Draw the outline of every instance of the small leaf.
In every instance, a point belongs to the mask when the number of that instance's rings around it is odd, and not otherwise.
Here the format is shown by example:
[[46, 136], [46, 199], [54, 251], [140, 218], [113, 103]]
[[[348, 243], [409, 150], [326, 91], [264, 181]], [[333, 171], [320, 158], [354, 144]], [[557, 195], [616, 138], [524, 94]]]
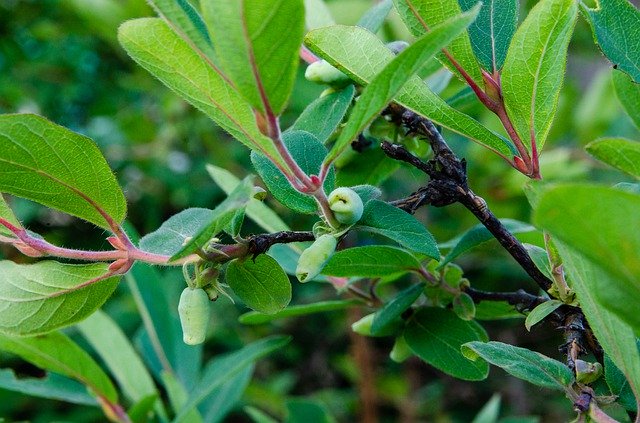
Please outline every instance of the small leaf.
[[105, 229], [111, 228], [107, 217], [117, 223], [122, 223], [126, 214], [126, 200], [117, 182], [106, 161], [92, 140], [46, 120], [40, 116], [26, 114], [0, 115], [0, 192], [4, 192], [28, 199], [83, 219]]
[[76, 323], [90, 315], [105, 302], [117, 287], [120, 277], [112, 277], [93, 283], [86, 283], [107, 274], [107, 264], [101, 263], [85, 265], [76, 265], [64, 264], [53, 261], [43, 261], [29, 265], [21, 265], [8, 261], [0, 261], [0, 331], [12, 335], [32, 335], [41, 334]]
[[255, 325], [267, 323], [271, 321], [284, 318], [301, 316], [323, 312], [341, 310], [361, 304], [356, 300], [338, 300], [336, 301], [322, 301], [310, 304], [290, 306], [273, 314], [266, 314], [254, 311], [249, 312], [244, 314], [239, 317], [239, 322], [246, 325]]
[[288, 131], [305, 131], [313, 135], [322, 143], [326, 143], [334, 132], [335, 132], [345, 116], [350, 106], [354, 96], [355, 90], [354, 86], [351, 84], [341, 90], [318, 98], [306, 107]]
[[463, 357], [460, 349], [463, 344], [473, 341], [484, 341], [488, 339], [485, 330], [474, 321], [464, 321], [458, 318], [452, 311], [440, 308], [430, 307], [420, 309], [409, 321], [404, 333], [405, 340], [414, 353], [429, 364], [450, 375], [463, 380], [484, 380], [488, 374], [488, 366], [484, 361], [472, 362]]
[[548, 254], [546, 250], [538, 246], [529, 244], [524, 244], [525, 249], [536, 266], [541, 272], [551, 280], [554, 280]]
[[[6, 202], [2, 194], [0, 192], [0, 217], [6, 220], [10, 223], [18, 228], [23, 229], [21, 224], [15, 216], [13, 212]], [[15, 234], [7, 229], [4, 225], [0, 225], [0, 237], [12, 238], [16, 238]]]
[[393, 275], [410, 271], [417, 271], [421, 266], [415, 257], [406, 251], [395, 247], [385, 246], [365, 246], [363, 247], [356, 247], [336, 252], [332, 257], [324, 268], [322, 273], [326, 275], [349, 277], [353, 276], [366, 277], [377, 277]]
[[392, 0], [382, 0], [367, 11], [358, 21], [356, 25], [366, 29], [375, 34], [379, 31], [393, 6]]
[[499, 342], [492, 341], [490, 342], [471, 342], [463, 345], [462, 350], [464, 355], [471, 360], [475, 360], [479, 357], [494, 365], [502, 368], [510, 374], [514, 376], [539, 386], [551, 389], [564, 390], [574, 382], [573, 374], [569, 368], [562, 363], [534, 351]]
[[[208, 226], [212, 219], [213, 210], [201, 208], [190, 208], [182, 211], [171, 217], [161, 224], [157, 230], [146, 235], [141, 239], [139, 245], [142, 250], [149, 252], [171, 256], [181, 250], [187, 242], [200, 232], [201, 228]], [[228, 220], [232, 217], [227, 216]]]
[[637, 412], [637, 401], [625, 376], [616, 366], [609, 356], [605, 354], [604, 359], [604, 367], [605, 379], [610, 389], [612, 394], [618, 396], [617, 401], [627, 410], [633, 412]]
[[[183, 383], [177, 380], [173, 374], [166, 371], [161, 372], [161, 379], [166, 390], [169, 401], [173, 410], [179, 410], [183, 408], [187, 402], [189, 397], [189, 394]], [[195, 407], [184, 416], [183, 420], [192, 423], [202, 423], [204, 422], [198, 409]]]
[[503, 301], [483, 301], [475, 305], [476, 309], [475, 320], [496, 320], [520, 318], [524, 318], [524, 316], [511, 305]]
[[226, 415], [235, 407], [237, 406], [251, 380], [255, 366], [249, 366], [217, 388], [203, 401], [203, 418], [206, 423], [215, 423], [229, 420], [225, 420]]
[[439, 259], [440, 255], [437, 245], [433, 237], [419, 221], [411, 215], [391, 205], [379, 200], [373, 200], [366, 205], [363, 215], [359, 223], [358, 228], [384, 236], [398, 243], [402, 246], [415, 252], [423, 254], [431, 258]]
[[454, 297], [452, 304], [453, 310], [456, 315], [461, 319], [467, 321], [472, 321], [475, 317], [476, 309], [475, 304], [472, 298], [466, 292], [461, 292], [460, 294]]
[[99, 406], [95, 397], [89, 394], [86, 386], [72, 379], [52, 373], [48, 373], [44, 378], [36, 377], [31, 378], [17, 377], [12, 369], [0, 369], [0, 388], [11, 391], [16, 392], [35, 397], [50, 399], [91, 406]]
[[362, 201], [365, 206], [371, 201], [376, 199], [382, 195], [381, 190], [375, 186], [371, 185], [357, 185], [349, 187], [356, 192], [360, 197]]
[[491, 398], [483, 407], [474, 418], [474, 420], [470, 423], [497, 423], [499, 415], [501, 400], [500, 394], [494, 394]]
[[[316, 212], [318, 207], [315, 199], [311, 196], [303, 194], [295, 190], [276, 166], [264, 156], [257, 153], [252, 153], [251, 162], [269, 190], [279, 202], [293, 210], [302, 213], [312, 214]], [[311, 134], [301, 131], [288, 131], [283, 134], [283, 141], [289, 150], [293, 158], [304, 172], [310, 175], [318, 175], [323, 160], [327, 153], [326, 148]], [[325, 191], [330, 193], [333, 189], [335, 182], [335, 174], [332, 169], [328, 174], [324, 184]]]
[[585, 147], [588, 153], [600, 160], [612, 166], [637, 178], [640, 178], [640, 142], [638, 142], [622, 138], [604, 138], [590, 143]]
[[541, 151], [555, 115], [566, 66], [567, 49], [577, 17], [577, 2], [573, 0], [541, 0], [533, 8], [516, 32], [509, 47], [501, 75], [502, 92], [508, 115], [522, 141], [531, 149], [531, 141], [535, 140], [537, 151]]
[[281, 310], [288, 305], [291, 299], [291, 285], [287, 276], [275, 259], [263, 253], [254, 259], [241, 260], [237, 259], [230, 262], [226, 271], [226, 282], [238, 297], [249, 307], [257, 311], [267, 314], [273, 314]]
[[613, 80], [616, 93], [618, 98], [624, 109], [638, 128], [640, 129], [640, 83], [634, 83], [629, 76], [620, 71], [614, 70], [613, 73]]
[[636, 83], [640, 83], [640, 40], [635, 31], [630, 31], [630, 28], [640, 28], [640, 11], [633, 4], [626, 0], [597, 0], [597, 9], [591, 9], [580, 3], [589, 17], [596, 42], [605, 55], [617, 68], [630, 75]]
[[525, 326], [528, 331], [530, 331], [532, 327], [543, 320], [558, 308], [564, 304], [560, 301], [556, 300], [549, 300], [540, 304], [533, 309], [527, 316], [525, 320]]
[[414, 285], [402, 291], [390, 301], [385, 304], [382, 308], [375, 313], [371, 329], [372, 334], [375, 335], [385, 328], [404, 313], [416, 300], [423, 293], [425, 284], [422, 283]]
[[35, 337], [11, 337], [0, 334], [0, 350], [14, 354], [42, 369], [52, 371], [79, 381], [85, 385], [96, 395], [104, 398], [113, 403], [117, 403], [118, 399], [117, 391], [109, 378], [90, 356], [68, 337], [58, 332], [54, 332]]
[[305, 25], [308, 30], [310, 30], [321, 27], [334, 25], [335, 22], [328, 8], [323, 0], [304, 0], [305, 12]]

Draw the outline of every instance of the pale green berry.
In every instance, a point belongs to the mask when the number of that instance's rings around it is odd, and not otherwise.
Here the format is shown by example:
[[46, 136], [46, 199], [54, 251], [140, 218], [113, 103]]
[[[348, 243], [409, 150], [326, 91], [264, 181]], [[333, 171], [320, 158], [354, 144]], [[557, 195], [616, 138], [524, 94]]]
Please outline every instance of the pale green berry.
[[183, 333], [183, 341], [189, 345], [196, 345], [204, 342], [206, 335], [209, 318], [210, 299], [206, 292], [202, 289], [198, 288], [194, 289], [188, 287], [184, 289], [180, 297], [178, 308], [179, 315]]
[[314, 278], [320, 273], [335, 251], [337, 244], [336, 238], [330, 234], [326, 234], [317, 238], [312, 245], [303, 251], [299, 258], [296, 270], [296, 276], [300, 282], [305, 282]]
[[323, 84], [338, 85], [345, 85], [350, 81], [349, 77], [333, 66], [324, 60], [319, 60], [309, 65], [305, 72], [305, 78], [310, 81]]
[[331, 192], [328, 198], [329, 205], [337, 221], [345, 225], [352, 225], [359, 221], [363, 214], [364, 206], [361, 198], [355, 191], [350, 188], [344, 187], [340, 187]]

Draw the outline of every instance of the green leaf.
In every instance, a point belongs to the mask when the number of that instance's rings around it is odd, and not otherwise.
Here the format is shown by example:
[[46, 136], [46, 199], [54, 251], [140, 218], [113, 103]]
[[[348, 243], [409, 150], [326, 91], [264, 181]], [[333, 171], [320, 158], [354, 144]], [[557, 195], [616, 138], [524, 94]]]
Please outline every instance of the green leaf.
[[549, 255], [545, 249], [535, 245], [528, 244], [524, 244], [525, 249], [536, 266], [541, 272], [551, 280], [555, 279], [554, 278], [552, 272], [551, 265], [549, 261]]
[[[183, 248], [185, 244], [200, 232], [201, 228], [207, 227], [211, 220], [214, 211], [209, 209], [199, 208], [190, 208], [182, 211], [171, 217], [161, 224], [157, 230], [146, 235], [141, 239], [139, 245], [142, 250], [149, 252], [171, 256], [175, 254]], [[225, 221], [230, 221], [233, 215], [227, 215]]]
[[203, 112], [235, 138], [251, 149], [266, 155], [286, 169], [286, 165], [271, 140], [260, 132], [252, 108], [233, 87], [217, 67], [201, 52], [193, 49], [193, 44], [182, 38], [171, 29], [163, 20], [155, 18], [144, 18], [125, 22], [119, 29], [118, 36], [120, 43], [131, 57], [141, 66], [184, 99]]
[[566, 66], [567, 49], [577, 17], [577, 2], [573, 0], [541, 0], [532, 9], [515, 34], [508, 50], [501, 75], [502, 92], [508, 115], [522, 141], [531, 149], [531, 141], [535, 140], [537, 151], [541, 151], [555, 115]]
[[[439, 267], [442, 268], [447, 264], [466, 252], [474, 248], [494, 239], [493, 235], [488, 231], [483, 224], [476, 225], [460, 236], [440, 245], [441, 248], [452, 248], [440, 263]], [[534, 227], [528, 224], [516, 220], [508, 219], [502, 219], [500, 220], [511, 233], [515, 234], [535, 231]]]
[[527, 316], [525, 320], [525, 326], [528, 331], [530, 331], [532, 327], [544, 319], [558, 308], [564, 304], [560, 301], [556, 300], [549, 300], [540, 304], [533, 309]]
[[241, 349], [232, 353], [221, 356], [215, 359], [205, 368], [200, 382], [194, 386], [189, 395], [189, 400], [179, 412], [173, 422], [174, 423], [186, 422], [189, 413], [204, 399], [215, 389], [223, 384], [229, 379], [253, 364], [257, 360], [277, 349], [281, 348], [289, 342], [290, 338], [280, 336], [265, 338], [247, 345]]
[[379, 31], [393, 6], [392, 0], [382, 0], [367, 11], [358, 21], [356, 25], [366, 29], [375, 34]]
[[[254, 407], [249, 406], [245, 406], [243, 410], [247, 413], [254, 423], [278, 423], [278, 421], [273, 418], [263, 411]], [[314, 0], [320, 2], [323, 0]]]
[[524, 316], [508, 303], [503, 301], [483, 301], [475, 305], [476, 309], [475, 320], [498, 320], [518, 318], [524, 318]]
[[391, 205], [379, 200], [374, 200], [367, 203], [362, 217], [357, 228], [384, 236], [398, 243], [402, 246], [415, 252], [423, 254], [431, 258], [439, 259], [440, 255], [436, 242], [433, 237], [419, 221], [413, 216]]
[[201, 3], [203, 14], [219, 59], [226, 74], [238, 90], [250, 103], [256, 109], [264, 113], [270, 112], [279, 115], [283, 110], [292, 90], [299, 60], [298, 54], [302, 41], [304, 26], [304, 8], [302, 0], [263, 0], [258, 2], [242, 0], [210, 0]]
[[[355, 150], [347, 148], [343, 154], [337, 159], [335, 164], [337, 169], [337, 182], [338, 186], [351, 186], [361, 184], [367, 184], [379, 186], [398, 170], [402, 166], [399, 162], [391, 159], [379, 148], [368, 149], [362, 152], [356, 152]], [[342, 162], [342, 158], [346, 155], [350, 155], [351, 159], [346, 164]]]
[[48, 373], [44, 378], [36, 377], [31, 378], [17, 377], [12, 369], [0, 369], [0, 388], [11, 391], [16, 392], [35, 397], [50, 399], [91, 406], [98, 406], [96, 398], [88, 393], [86, 386], [72, 379], [52, 373]]
[[[305, 42], [311, 50], [345, 73], [360, 85], [368, 85], [396, 56], [375, 35], [362, 28], [336, 25], [317, 29], [308, 33], [305, 38]], [[395, 97], [395, 101], [413, 111], [496, 152], [504, 157], [511, 157], [514, 150], [507, 141], [472, 118], [447, 105], [447, 103], [429, 89], [418, 76], [413, 76], [399, 91]]]
[[385, 304], [382, 308], [375, 313], [371, 329], [371, 333], [375, 335], [384, 329], [395, 320], [401, 316], [416, 300], [421, 295], [424, 290], [425, 284], [421, 283], [412, 286], [402, 291], [390, 301]]
[[251, 380], [255, 366], [252, 365], [247, 367], [236, 375], [214, 390], [203, 402], [206, 405], [202, 406], [203, 412], [203, 417], [205, 422], [212, 423], [216, 423], [225, 420], [226, 415], [239, 403], [245, 391]]
[[157, 403], [158, 399], [158, 394], [152, 394], [143, 398], [137, 402], [132, 405], [127, 411], [127, 415], [128, 415], [132, 423], [148, 423], [150, 419], [153, 414], [153, 406]]
[[[314, 214], [317, 210], [317, 203], [312, 196], [300, 193], [293, 188], [279, 169], [269, 160], [264, 156], [257, 153], [252, 153], [251, 158], [254, 167], [269, 190], [279, 202], [293, 210], [301, 213]], [[303, 171], [309, 175], [318, 175], [323, 159], [327, 153], [326, 148], [312, 135], [303, 131], [286, 131], [282, 138], [294, 159]], [[335, 182], [335, 172], [331, 169], [324, 183], [325, 192], [329, 192], [333, 190]]]
[[492, 364], [500, 367], [510, 374], [514, 376], [539, 386], [551, 389], [564, 390], [574, 382], [573, 374], [569, 368], [562, 363], [534, 351], [499, 342], [492, 341], [490, 342], [471, 342], [463, 345], [462, 350], [464, 355], [471, 360], [475, 360], [479, 357]]
[[335, 253], [324, 268], [322, 274], [334, 276], [351, 277], [351, 276], [368, 277], [376, 277], [387, 276], [410, 271], [416, 271], [422, 267], [417, 259], [407, 251], [395, 247], [385, 246], [366, 246], [351, 248], [339, 251]]
[[304, 0], [305, 12], [305, 25], [308, 30], [326, 26], [334, 25], [335, 22], [329, 10], [323, 0]]
[[246, 325], [257, 325], [267, 323], [274, 320], [290, 317], [294, 317], [323, 312], [341, 310], [357, 305], [362, 304], [356, 300], [337, 300], [335, 301], [322, 301], [310, 304], [298, 305], [290, 306], [273, 314], [266, 314], [254, 311], [249, 312], [244, 314], [239, 317], [239, 322]]
[[436, 368], [454, 377], [465, 380], [484, 380], [488, 374], [488, 366], [484, 361], [472, 362], [463, 357], [460, 349], [463, 344], [473, 341], [484, 341], [488, 339], [485, 330], [474, 321], [465, 321], [458, 318], [451, 310], [433, 307], [419, 309], [410, 319], [404, 332], [404, 337], [411, 350], [424, 361]]
[[[177, 380], [173, 374], [166, 371], [163, 371], [161, 375], [162, 381], [166, 390], [169, 401], [173, 410], [180, 410], [185, 406], [189, 398], [189, 394], [184, 385]], [[187, 413], [183, 418], [183, 420], [191, 423], [203, 423], [203, 420], [197, 408], [194, 408]]]
[[360, 197], [365, 207], [369, 202], [374, 200], [381, 196], [381, 190], [375, 186], [371, 185], [357, 185], [349, 187], [356, 192]]
[[22, 265], [7, 261], [0, 261], [0, 331], [12, 335], [32, 335], [41, 334], [76, 323], [90, 315], [105, 302], [117, 287], [120, 277], [112, 277], [102, 280], [94, 281], [107, 273], [107, 264], [101, 263], [82, 265], [63, 264], [53, 261], [43, 261], [29, 265]]
[[267, 314], [273, 314], [281, 310], [288, 305], [291, 299], [291, 285], [287, 276], [276, 260], [263, 253], [254, 259], [241, 260], [237, 259], [230, 262], [226, 271], [226, 282], [238, 297], [249, 307], [257, 311]]
[[471, 423], [496, 423], [498, 420], [501, 402], [500, 394], [494, 394], [491, 398], [483, 407], [474, 418]]
[[[516, 30], [518, 15], [518, 0], [488, 0], [483, 3], [478, 17], [470, 26], [468, 31], [472, 49], [480, 65], [490, 73], [493, 73], [500, 70], [504, 62], [510, 42]], [[459, 0], [460, 5], [463, 10], [469, 10], [478, 3], [474, 0]]]
[[626, 0], [597, 0], [597, 9], [590, 9], [581, 3], [590, 21], [595, 40], [606, 57], [619, 69], [630, 75], [636, 83], [640, 83], [640, 39], [634, 30], [640, 27], [640, 11], [633, 4]]
[[110, 379], [90, 356], [69, 338], [61, 333], [54, 332], [35, 337], [12, 337], [0, 334], [0, 350], [18, 355], [23, 359], [40, 368], [54, 372], [77, 380], [85, 385], [96, 395], [114, 403], [118, 402], [118, 394]]
[[637, 178], [640, 178], [640, 142], [638, 142], [622, 138], [604, 138], [592, 142], [585, 147], [588, 153], [600, 160], [612, 166]]
[[629, 76], [620, 71], [614, 70], [613, 73], [613, 80], [616, 93], [618, 98], [624, 109], [638, 128], [640, 129], [640, 83], [634, 83]]
[[627, 410], [633, 412], [637, 412], [637, 403], [628, 381], [624, 375], [607, 354], [604, 355], [604, 369], [605, 379], [610, 389], [612, 394], [618, 396], [617, 401]]
[[286, 423], [307, 423], [311, 422], [316, 423], [336, 423], [335, 419], [332, 417], [321, 403], [303, 397], [303, 398], [288, 399], [286, 403], [287, 415]]
[[26, 114], [0, 115], [0, 192], [5, 192], [37, 202], [88, 221], [102, 228], [110, 229], [109, 218], [117, 224], [122, 222], [126, 214], [126, 200], [117, 182], [106, 161], [92, 140], [53, 123], [39, 116]]
[[[419, 37], [428, 32], [432, 31], [436, 25], [440, 24], [448, 19], [461, 13], [461, 8], [457, 0], [393, 0], [401, 18], [414, 36]], [[468, 34], [466, 32], [461, 34], [447, 47], [447, 51], [455, 58], [458, 63], [477, 84], [482, 86], [482, 78], [479, 67], [472, 49]], [[461, 76], [457, 68], [448, 60], [444, 54], [440, 54], [439, 59], [455, 74]]]
[[365, 127], [371, 123], [392, 100], [400, 90], [415, 73], [423, 67], [424, 63], [443, 47], [447, 45], [474, 20], [478, 12], [477, 8], [472, 11], [452, 18], [435, 27], [410, 46], [385, 66], [383, 70], [375, 76], [361, 94], [336, 142], [324, 162], [328, 163], [334, 160], [356, 137]]
[[[10, 223], [18, 228], [24, 229], [19, 221], [15, 216], [13, 212], [6, 202], [1, 192], [0, 194], [0, 217], [6, 220]], [[7, 229], [4, 225], [0, 225], [0, 237], [12, 238], [16, 238], [15, 234]]]
[[314, 101], [308, 106], [304, 110], [288, 131], [305, 131], [313, 135], [322, 143], [326, 143], [334, 132], [335, 132], [345, 116], [350, 106], [354, 96], [355, 90], [354, 86], [351, 84], [341, 90], [319, 98]]

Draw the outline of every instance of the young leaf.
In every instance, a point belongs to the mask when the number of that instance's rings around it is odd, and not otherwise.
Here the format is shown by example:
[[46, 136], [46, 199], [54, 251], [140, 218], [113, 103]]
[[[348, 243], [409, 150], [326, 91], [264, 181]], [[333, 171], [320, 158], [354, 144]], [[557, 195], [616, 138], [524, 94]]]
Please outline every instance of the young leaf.
[[[366, 85], [376, 77], [395, 56], [375, 35], [361, 28], [336, 25], [331, 27], [320, 28], [308, 33], [305, 38], [305, 42], [311, 50], [348, 75], [359, 84]], [[472, 118], [447, 105], [447, 103], [429, 89], [418, 76], [413, 76], [399, 91], [395, 97], [395, 101], [413, 111], [496, 152], [505, 157], [513, 156], [513, 149], [507, 141]]]
[[404, 337], [411, 350], [424, 361], [436, 368], [454, 377], [465, 380], [484, 380], [488, 374], [488, 366], [484, 361], [472, 362], [464, 357], [461, 352], [461, 346], [466, 343], [474, 341], [484, 341], [488, 340], [486, 333], [482, 327], [473, 321], [465, 321], [458, 318], [452, 311], [441, 308], [429, 307], [418, 310], [409, 321], [404, 332]]
[[[271, 161], [261, 154], [251, 153], [251, 162], [269, 190], [279, 202], [293, 210], [302, 213], [312, 214], [316, 212], [318, 207], [314, 198], [296, 191], [289, 183], [285, 177]], [[309, 175], [318, 175], [322, 161], [327, 152], [326, 148], [311, 134], [301, 131], [286, 131], [281, 138], [289, 150], [293, 159], [297, 162], [301, 169]], [[328, 174], [324, 184], [325, 191], [330, 192], [334, 189], [335, 181], [335, 173], [332, 169]]]
[[266, 314], [254, 311], [249, 312], [244, 314], [239, 317], [239, 322], [246, 325], [255, 325], [267, 323], [274, 320], [290, 317], [294, 317], [323, 312], [340, 310], [361, 304], [356, 300], [337, 300], [335, 301], [322, 301], [310, 304], [290, 306], [273, 314]]
[[12, 369], [0, 369], [0, 388], [11, 391], [16, 392], [31, 396], [62, 401], [91, 406], [98, 406], [96, 398], [88, 393], [86, 386], [72, 379], [52, 373], [48, 373], [45, 377], [32, 377], [34, 378], [17, 377]]
[[537, 151], [541, 151], [555, 115], [566, 66], [567, 49], [577, 17], [577, 2], [573, 0], [541, 0], [533, 8], [516, 32], [508, 50], [501, 75], [502, 91], [508, 114], [523, 142], [531, 149], [531, 142], [535, 141]]
[[564, 304], [560, 301], [556, 300], [549, 300], [540, 304], [533, 309], [527, 316], [525, 320], [525, 326], [528, 331], [530, 331], [532, 327], [544, 319], [550, 314], [558, 308]]
[[[161, 224], [158, 229], [144, 236], [140, 241], [139, 245], [142, 250], [158, 254], [169, 255], [173, 255], [182, 249], [184, 245], [198, 233], [202, 227], [206, 227], [212, 219], [213, 210], [201, 208], [188, 208], [174, 215]], [[227, 216], [225, 221], [230, 220], [231, 216]]]
[[415, 271], [421, 268], [420, 264], [415, 257], [406, 251], [395, 247], [385, 246], [365, 246], [351, 248], [339, 251], [335, 253], [324, 268], [322, 274], [334, 276], [353, 277], [351, 276], [368, 277], [377, 277], [393, 275], [410, 271]]
[[42, 334], [78, 322], [91, 314], [105, 302], [117, 287], [120, 277], [112, 277], [89, 284], [89, 282], [106, 274], [108, 270], [106, 264], [102, 263], [83, 265], [64, 264], [53, 261], [43, 261], [29, 265], [22, 265], [7, 261], [0, 261], [0, 331], [12, 335], [33, 335]]
[[281, 310], [288, 305], [291, 299], [291, 285], [287, 276], [275, 259], [263, 253], [254, 259], [241, 260], [237, 259], [230, 262], [227, 268], [225, 278], [226, 282], [238, 297], [249, 307], [257, 311], [267, 314], [273, 314]]
[[375, 34], [379, 31], [383, 24], [393, 5], [392, 0], [382, 0], [366, 12], [359, 20], [356, 25], [366, 29]]
[[638, 142], [622, 138], [604, 138], [592, 142], [585, 147], [588, 153], [600, 160], [612, 166], [637, 178], [640, 178], [640, 142]]
[[612, 394], [618, 396], [617, 401], [627, 410], [633, 412], [637, 412], [637, 403], [628, 381], [625, 376], [615, 364], [608, 355], [605, 354], [604, 359], [604, 369], [605, 379], [610, 389]]
[[118, 36], [120, 43], [131, 57], [141, 66], [184, 99], [203, 112], [235, 138], [253, 150], [259, 151], [269, 157], [283, 168], [287, 168], [271, 140], [261, 133], [250, 105], [232, 86], [228, 80], [214, 64], [201, 52], [193, 49], [191, 44], [174, 32], [163, 20], [155, 18], [144, 18], [125, 22], [119, 29]]
[[334, 160], [377, 115], [387, 106], [406, 83], [417, 71], [423, 67], [424, 63], [443, 47], [447, 45], [469, 25], [475, 18], [478, 12], [478, 8], [450, 19], [435, 27], [406, 49], [393, 60], [385, 66], [383, 70], [373, 78], [369, 85], [364, 89], [352, 111], [345, 127], [341, 132], [338, 139], [325, 160], [328, 164]]
[[640, 83], [634, 83], [629, 76], [620, 71], [614, 70], [613, 73], [613, 80], [616, 93], [618, 98], [624, 109], [638, 128], [640, 129]]
[[570, 369], [562, 363], [534, 351], [499, 342], [492, 341], [490, 342], [470, 342], [462, 346], [462, 352], [468, 359], [477, 361], [479, 357], [494, 365], [499, 366], [512, 375], [541, 387], [552, 389], [564, 390], [574, 382], [574, 378]]
[[[461, 13], [461, 8], [457, 0], [393, 0], [400, 16], [414, 36], [419, 37], [428, 32], [432, 31], [435, 27], [448, 19]], [[446, 49], [464, 70], [478, 85], [482, 86], [482, 78], [478, 64], [472, 50], [468, 34], [466, 32], [459, 35]], [[452, 72], [463, 78], [460, 71], [444, 54], [440, 54], [439, 58]]]
[[581, 4], [587, 15], [591, 24], [595, 40], [604, 54], [617, 68], [630, 75], [636, 83], [640, 83], [640, 39], [634, 30], [640, 27], [640, 11], [633, 4], [626, 0], [596, 0], [598, 8], [594, 9], [587, 8], [583, 2]]
[[75, 379], [87, 386], [94, 394], [107, 400], [112, 403], [118, 403], [118, 394], [110, 379], [90, 356], [68, 337], [58, 332], [53, 332], [35, 337], [12, 337], [0, 334], [0, 350], [18, 355], [23, 359], [40, 368], [54, 372]]
[[302, 41], [304, 26], [304, 8], [302, 0], [264, 0], [260, 1], [234, 0], [210, 0], [201, 3], [203, 14], [219, 59], [227, 75], [241, 94], [245, 97], [254, 108], [264, 113], [272, 113], [279, 115], [283, 110], [292, 90], [299, 60], [298, 54]]
[[416, 284], [402, 291], [390, 301], [385, 304], [382, 308], [375, 313], [371, 328], [371, 332], [374, 336], [403, 314], [415, 301], [423, 292], [425, 284], [421, 283], [422, 284]]
[[305, 14], [305, 25], [308, 30], [310, 30], [321, 27], [334, 25], [335, 22], [329, 10], [323, 0], [304, 0]]
[[308, 106], [304, 110], [288, 131], [305, 131], [313, 135], [322, 143], [326, 143], [342, 121], [346, 114], [354, 97], [355, 87], [351, 84], [341, 90], [319, 98], [314, 101]]
[[[13, 225], [18, 228], [22, 228], [22, 226], [18, 219], [15, 216], [13, 212], [6, 202], [2, 194], [0, 192], [0, 217], [6, 220]], [[0, 237], [12, 238], [16, 238], [16, 236], [4, 226], [0, 224]]]
[[376, 200], [371, 200], [366, 206], [362, 217], [359, 223], [358, 228], [384, 236], [398, 243], [402, 246], [415, 252], [423, 254], [431, 258], [439, 259], [440, 255], [437, 245], [433, 237], [419, 221], [411, 215], [397, 208], [382, 201]]
[[117, 182], [106, 161], [92, 140], [53, 123], [39, 116], [26, 114], [0, 115], [0, 192], [5, 192], [37, 202], [88, 221], [108, 230], [112, 222], [121, 223], [126, 215], [126, 200]]
[[[518, 15], [518, 0], [489, 0], [483, 3], [478, 17], [470, 26], [468, 31], [472, 49], [480, 65], [490, 73], [495, 73], [501, 69], [505, 59], [510, 42], [516, 30]], [[474, 0], [459, 0], [460, 5], [463, 10], [469, 10], [478, 3]]]

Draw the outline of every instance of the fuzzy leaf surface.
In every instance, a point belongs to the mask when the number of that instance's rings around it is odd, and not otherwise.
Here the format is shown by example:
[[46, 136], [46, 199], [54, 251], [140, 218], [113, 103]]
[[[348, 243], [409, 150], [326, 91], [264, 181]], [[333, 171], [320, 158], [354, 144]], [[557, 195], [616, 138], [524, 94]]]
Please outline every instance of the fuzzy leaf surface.
[[529, 332], [532, 327], [541, 321], [558, 308], [563, 304], [561, 301], [555, 300], [549, 300], [540, 304], [533, 309], [527, 316], [525, 320], [525, 327]]
[[338, 276], [349, 277], [353, 276], [366, 277], [376, 277], [387, 276], [420, 269], [420, 264], [414, 256], [406, 251], [395, 247], [385, 246], [365, 246], [363, 247], [356, 247], [336, 252], [331, 258], [323, 270], [322, 274], [334, 276]]
[[[6, 220], [10, 223], [18, 228], [22, 228], [22, 226], [7, 203], [2, 194], [0, 192], [0, 217]], [[7, 229], [4, 225], [0, 225], [0, 237], [16, 238], [15, 234]]]

